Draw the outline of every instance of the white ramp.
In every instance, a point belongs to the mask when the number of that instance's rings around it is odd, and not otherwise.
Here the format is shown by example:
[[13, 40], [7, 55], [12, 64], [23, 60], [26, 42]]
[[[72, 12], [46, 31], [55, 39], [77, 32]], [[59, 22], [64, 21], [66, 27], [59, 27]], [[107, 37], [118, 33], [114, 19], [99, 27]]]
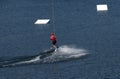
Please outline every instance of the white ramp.
[[49, 24], [47, 23], [51, 20], [49, 19], [39, 19], [33, 24]]
[[107, 11], [108, 9], [108, 8], [107, 4], [98, 4], [97, 6], [96, 4], [97, 11]]

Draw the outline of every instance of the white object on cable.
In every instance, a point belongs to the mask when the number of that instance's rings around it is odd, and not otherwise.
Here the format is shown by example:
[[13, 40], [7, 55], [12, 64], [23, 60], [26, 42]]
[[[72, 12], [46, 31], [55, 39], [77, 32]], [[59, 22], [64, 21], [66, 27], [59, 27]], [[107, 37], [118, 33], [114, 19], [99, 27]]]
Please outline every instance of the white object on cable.
[[96, 4], [97, 10], [98, 11], [107, 11], [108, 9], [107, 4], [98, 4], [97, 6]]
[[50, 20], [51, 19], [39, 19], [33, 24], [47, 24]]

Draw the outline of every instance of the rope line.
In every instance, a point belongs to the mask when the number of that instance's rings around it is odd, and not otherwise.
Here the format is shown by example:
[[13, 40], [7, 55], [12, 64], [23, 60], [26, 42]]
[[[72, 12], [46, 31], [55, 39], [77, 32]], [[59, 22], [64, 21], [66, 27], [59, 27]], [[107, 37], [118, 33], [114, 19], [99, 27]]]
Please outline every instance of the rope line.
[[55, 34], [56, 29], [55, 31], [55, 16], [54, 12], [55, 14], [54, 7], [54, 0], [52, 0], [51, 4], [52, 8], [51, 7], [52, 11], [52, 23], [53, 31]]

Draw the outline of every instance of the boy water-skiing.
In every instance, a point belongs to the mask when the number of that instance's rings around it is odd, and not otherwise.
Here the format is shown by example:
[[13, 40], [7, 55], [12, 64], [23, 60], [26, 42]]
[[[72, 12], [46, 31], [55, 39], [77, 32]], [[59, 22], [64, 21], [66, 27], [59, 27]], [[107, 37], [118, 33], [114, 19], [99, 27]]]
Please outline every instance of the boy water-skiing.
[[56, 43], [57, 43], [55, 34], [53, 32], [52, 34], [51, 32], [50, 39], [52, 42], [54, 48], [56, 49], [57, 47]]

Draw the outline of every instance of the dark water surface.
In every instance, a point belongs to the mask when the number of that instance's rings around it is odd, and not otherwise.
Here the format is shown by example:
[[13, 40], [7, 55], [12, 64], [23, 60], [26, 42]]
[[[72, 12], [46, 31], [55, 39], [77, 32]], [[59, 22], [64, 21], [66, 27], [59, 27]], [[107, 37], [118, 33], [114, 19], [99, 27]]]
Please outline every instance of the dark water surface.
[[[0, 61], [1, 63], [3, 58], [4, 59], [8, 57], [13, 58], [11, 57], [28, 56], [33, 56], [38, 54], [45, 50], [49, 49], [51, 45], [49, 38], [50, 33], [54, 29], [57, 36], [58, 44], [60, 47], [65, 46], [67, 46], [68, 50], [77, 52], [83, 49], [85, 50], [90, 54], [86, 57], [78, 57], [80, 58], [66, 61], [47, 63], [39, 63], [35, 65], [31, 64], [31, 65], [0, 68], [0, 79], [120, 79], [120, 43], [120, 5], [120, 1], [118, 0], [111, 0], [107, 1], [103, 0], [86, 0], [88, 1], [82, 0], [60, 0], [58, 1], [54, 0], [54, 16], [55, 18], [52, 17], [52, 0], [1, 0], [0, 3]], [[107, 3], [108, 5], [108, 9], [110, 9], [106, 12], [97, 12], [96, 9], [96, 4], [98, 4], [99, 3]], [[48, 18], [50, 19], [50, 23], [46, 25], [35, 25], [34, 23], [37, 19], [41, 19], [39, 18]], [[54, 25], [53, 23], [53, 19], [55, 23]]]

